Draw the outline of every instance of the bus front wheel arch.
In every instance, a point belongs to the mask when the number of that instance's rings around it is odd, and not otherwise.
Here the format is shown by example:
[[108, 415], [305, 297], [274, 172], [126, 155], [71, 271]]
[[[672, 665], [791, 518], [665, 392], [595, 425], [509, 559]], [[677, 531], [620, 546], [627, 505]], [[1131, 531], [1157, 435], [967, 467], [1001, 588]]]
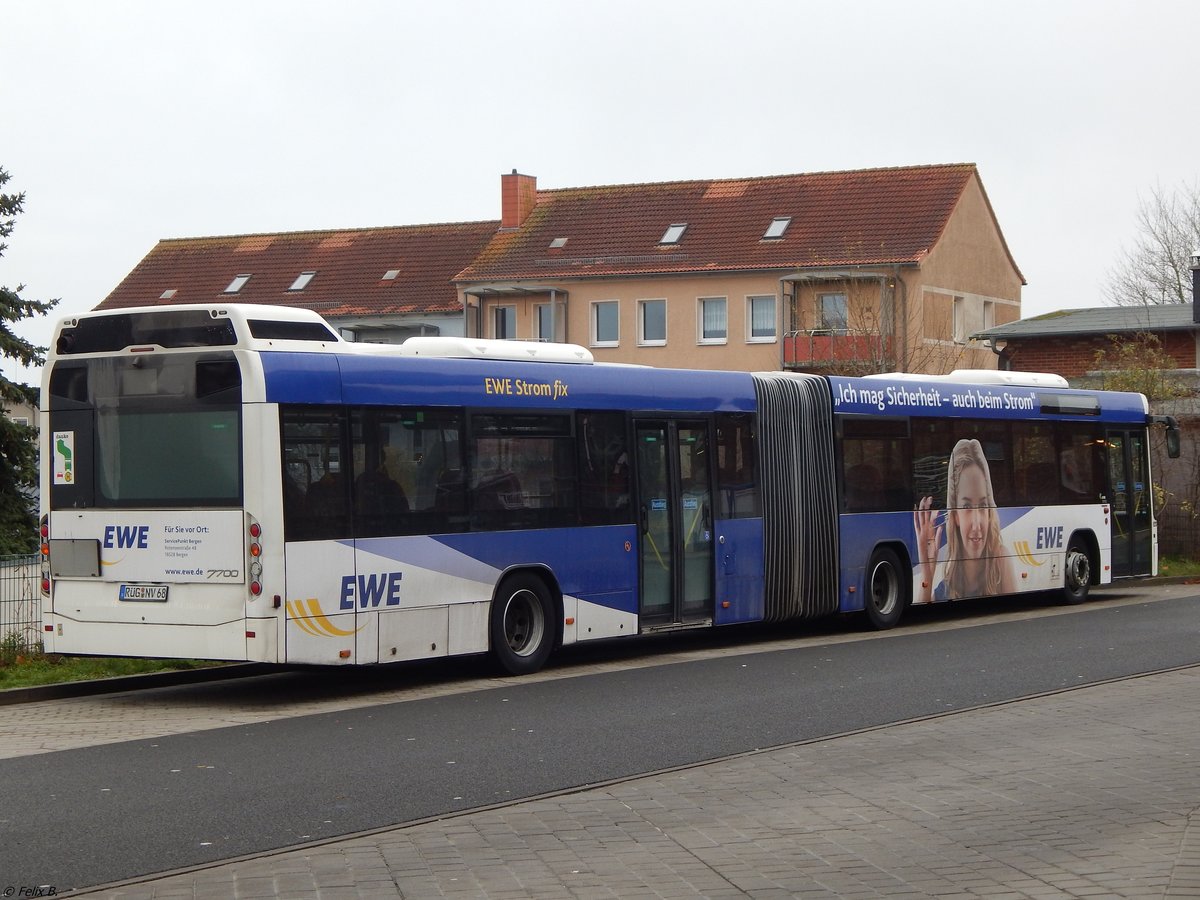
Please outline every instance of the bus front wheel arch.
[[489, 646], [492, 659], [501, 672], [511, 675], [527, 675], [540, 670], [547, 660], [557, 641], [557, 620], [553, 593], [542, 578], [530, 571], [520, 571], [507, 576], [502, 580], [493, 599], [489, 616]]
[[911, 589], [911, 576], [906, 573], [896, 552], [887, 546], [875, 548], [866, 570], [864, 580], [866, 617], [870, 625], [878, 630], [887, 630], [897, 625], [908, 603], [908, 594]]

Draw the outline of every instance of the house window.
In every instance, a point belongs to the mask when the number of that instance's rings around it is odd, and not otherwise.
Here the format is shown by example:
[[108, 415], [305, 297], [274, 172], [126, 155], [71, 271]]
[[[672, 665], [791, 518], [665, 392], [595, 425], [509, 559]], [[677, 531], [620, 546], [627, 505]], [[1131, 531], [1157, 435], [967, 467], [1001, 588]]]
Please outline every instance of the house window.
[[848, 296], [844, 293], [827, 293], [818, 295], [820, 310], [820, 328], [836, 333], [846, 333], [848, 329]]
[[954, 297], [953, 302], [952, 327], [953, 341], [957, 343], [965, 343], [967, 330], [965, 300], [963, 297]]
[[561, 306], [556, 310], [553, 303], [535, 305], [536, 319], [536, 338], [541, 341], [561, 341], [563, 333], [563, 312]]
[[783, 237], [791, 221], [791, 217], [775, 217], [767, 229], [763, 236], [763, 240], [777, 240]]
[[985, 300], [983, 303], [983, 330], [989, 329], [995, 326], [995, 305], [993, 301]]
[[699, 313], [700, 327], [699, 342], [723, 344], [727, 341], [727, 301], [725, 297], [699, 298]]
[[687, 223], [676, 223], [669, 226], [660, 240], [660, 244], [675, 244], [679, 243], [688, 226]]
[[288, 289], [290, 291], [300, 291], [304, 289], [314, 277], [316, 273], [315, 271], [305, 271], [299, 275]]
[[639, 315], [638, 319], [639, 331], [638, 344], [646, 346], [658, 346], [665, 345], [667, 337], [666, 328], [666, 299], [654, 299], [639, 301]]
[[230, 294], [238, 293], [251, 278], [251, 274], [240, 274], [235, 277], [225, 289], [223, 293]]
[[516, 339], [516, 306], [495, 306], [493, 310], [493, 337], [497, 339]]
[[776, 296], [752, 296], [747, 299], [748, 342], [773, 342], [777, 337], [776, 314]]
[[591, 318], [592, 330], [592, 346], [610, 346], [614, 347], [619, 345], [619, 301], [613, 300], [596, 302], [592, 304], [592, 314]]

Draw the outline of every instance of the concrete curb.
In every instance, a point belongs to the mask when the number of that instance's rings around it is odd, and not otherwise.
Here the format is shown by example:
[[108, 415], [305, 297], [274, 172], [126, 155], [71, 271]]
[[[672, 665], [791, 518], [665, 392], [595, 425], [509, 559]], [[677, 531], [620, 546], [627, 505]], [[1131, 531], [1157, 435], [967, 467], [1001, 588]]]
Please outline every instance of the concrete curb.
[[244, 664], [218, 665], [197, 669], [160, 672], [83, 681], [66, 682], [23, 688], [0, 690], [0, 707], [25, 703], [115, 693], [127, 691], [200, 683], [259, 675], [278, 670], [277, 666], [261, 663], [242, 663]]

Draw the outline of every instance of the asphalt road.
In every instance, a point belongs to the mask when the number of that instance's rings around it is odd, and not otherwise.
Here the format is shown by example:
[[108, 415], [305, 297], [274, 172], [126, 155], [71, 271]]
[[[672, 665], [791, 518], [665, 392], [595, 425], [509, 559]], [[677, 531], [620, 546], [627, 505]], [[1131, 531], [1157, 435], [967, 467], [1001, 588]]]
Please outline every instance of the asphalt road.
[[[496, 687], [482, 691], [0, 761], [0, 874], [65, 890], [317, 840], [705, 760], [1140, 673], [1200, 662], [1197, 595], [1123, 606], [1085, 608], [1068, 615], [1013, 619], [925, 633], [863, 634], [862, 639]], [[229, 695], [255, 690], [254, 679], [245, 679]]]

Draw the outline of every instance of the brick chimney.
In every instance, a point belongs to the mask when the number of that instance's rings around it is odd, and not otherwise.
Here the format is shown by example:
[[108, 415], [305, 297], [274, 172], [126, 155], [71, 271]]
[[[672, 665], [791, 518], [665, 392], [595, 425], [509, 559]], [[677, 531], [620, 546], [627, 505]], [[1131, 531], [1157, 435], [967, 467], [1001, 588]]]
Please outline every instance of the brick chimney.
[[536, 205], [537, 182], [535, 176], [519, 174], [515, 168], [510, 174], [502, 174], [502, 217], [501, 228], [506, 229], [518, 228], [524, 223]]

